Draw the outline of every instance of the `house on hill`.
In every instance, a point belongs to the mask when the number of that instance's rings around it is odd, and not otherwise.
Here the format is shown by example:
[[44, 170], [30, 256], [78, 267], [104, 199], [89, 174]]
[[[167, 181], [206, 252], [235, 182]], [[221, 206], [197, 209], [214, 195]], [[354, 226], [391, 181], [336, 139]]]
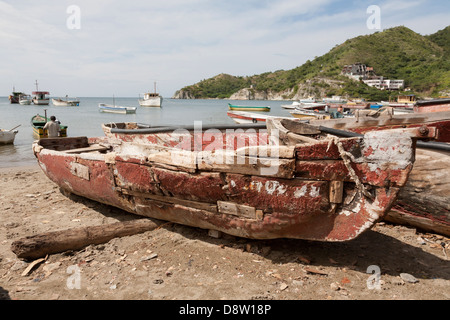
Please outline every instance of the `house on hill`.
[[377, 76], [374, 71], [374, 68], [361, 63], [357, 63], [350, 65], [345, 65], [342, 71], [342, 74], [351, 78], [358, 81], [361, 80], [367, 85], [382, 90], [400, 90], [404, 88], [404, 80], [397, 80], [385, 79], [381, 76]]

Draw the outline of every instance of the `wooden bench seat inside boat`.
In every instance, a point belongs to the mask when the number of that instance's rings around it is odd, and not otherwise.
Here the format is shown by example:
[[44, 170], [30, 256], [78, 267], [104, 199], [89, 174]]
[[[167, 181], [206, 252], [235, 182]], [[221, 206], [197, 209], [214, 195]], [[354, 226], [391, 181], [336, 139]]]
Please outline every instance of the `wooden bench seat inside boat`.
[[39, 144], [44, 148], [57, 151], [64, 151], [65, 153], [78, 154], [76, 153], [93, 152], [98, 151], [100, 152], [109, 150], [109, 147], [103, 146], [99, 144], [89, 144], [89, 141], [87, 137], [69, 137], [65, 138], [52, 138], [40, 139]]

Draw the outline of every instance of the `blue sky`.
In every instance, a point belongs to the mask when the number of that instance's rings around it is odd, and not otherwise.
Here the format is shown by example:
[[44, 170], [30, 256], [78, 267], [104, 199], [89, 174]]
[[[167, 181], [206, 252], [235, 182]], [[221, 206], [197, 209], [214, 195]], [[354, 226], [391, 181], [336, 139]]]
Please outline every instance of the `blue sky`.
[[[257, 0], [166, 0], [162, 1], [76, 0], [0, 1], [0, 96], [8, 96], [13, 86], [18, 90], [30, 93], [34, 88], [34, 81], [38, 80], [41, 89], [50, 91], [52, 96], [123, 96], [134, 97], [153, 88], [153, 82], [157, 82], [158, 91], [166, 97], [171, 97], [177, 89], [221, 73], [243, 76], [284, 69], [291, 69], [301, 65], [307, 60], [324, 54], [336, 45], [350, 38], [379, 31], [367, 28], [368, 6], [375, 5], [380, 8], [381, 30], [403, 25], [425, 36], [447, 27], [450, 14], [450, 0], [393, 0], [389, 1], [291, 0], [265, 1]], [[79, 16], [66, 9], [73, 4], [79, 9]], [[71, 29], [67, 26], [68, 19], [72, 23], [79, 23], [79, 28]]]

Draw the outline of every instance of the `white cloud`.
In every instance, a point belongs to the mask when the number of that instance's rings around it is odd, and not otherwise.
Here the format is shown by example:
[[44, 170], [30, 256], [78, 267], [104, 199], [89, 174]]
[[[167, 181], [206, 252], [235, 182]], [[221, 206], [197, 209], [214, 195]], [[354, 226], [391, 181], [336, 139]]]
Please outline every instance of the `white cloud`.
[[[152, 86], [155, 80], [164, 96], [171, 96], [177, 89], [223, 72], [238, 75], [250, 75], [280, 69], [290, 69], [327, 52], [334, 46], [352, 37], [373, 32], [366, 27], [366, 7], [371, 4], [351, 3], [333, 0], [280, 0], [276, 1], [246, 0], [215, 1], [211, 0], [121, 1], [117, 0], [29, 1], [0, 1], [0, 40], [5, 50], [0, 51], [0, 95], [8, 95], [13, 84], [21, 90], [31, 91], [36, 79], [54, 95], [64, 95], [93, 96], [98, 95], [135, 96]], [[434, 32], [446, 26], [442, 16], [449, 13], [436, 11], [423, 15], [417, 14], [427, 1], [408, 2], [399, 0], [381, 2], [383, 28], [396, 25], [405, 25], [418, 32]], [[74, 4], [81, 8], [81, 30], [70, 30], [66, 27], [67, 7]]]

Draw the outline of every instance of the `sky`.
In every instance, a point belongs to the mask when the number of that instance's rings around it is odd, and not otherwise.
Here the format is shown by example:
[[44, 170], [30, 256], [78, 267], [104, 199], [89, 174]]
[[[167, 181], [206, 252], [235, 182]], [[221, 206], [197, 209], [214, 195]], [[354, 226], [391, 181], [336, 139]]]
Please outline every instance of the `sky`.
[[289, 70], [326, 53], [334, 47], [353, 37], [369, 34], [400, 25], [405, 26], [422, 35], [432, 34], [448, 26], [450, 19], [450, 0], [391, 0], [387, 1], [339, 0], [171, 0], [94, 0], [40, 0], [0, 1], [0, 96], [8, 96], [13, 89], [28, 93], [36, 89], [35, 80], [39, 82], [39, 90], [50, 91], [51, 96], [90, 97], [137, 97], [145, 92], [154, 92], [154, 82], [159, 93], [168, 98], [172, 97], [176, 90], [222, 73], [238, 76], [249, 76], [282, 69]]

